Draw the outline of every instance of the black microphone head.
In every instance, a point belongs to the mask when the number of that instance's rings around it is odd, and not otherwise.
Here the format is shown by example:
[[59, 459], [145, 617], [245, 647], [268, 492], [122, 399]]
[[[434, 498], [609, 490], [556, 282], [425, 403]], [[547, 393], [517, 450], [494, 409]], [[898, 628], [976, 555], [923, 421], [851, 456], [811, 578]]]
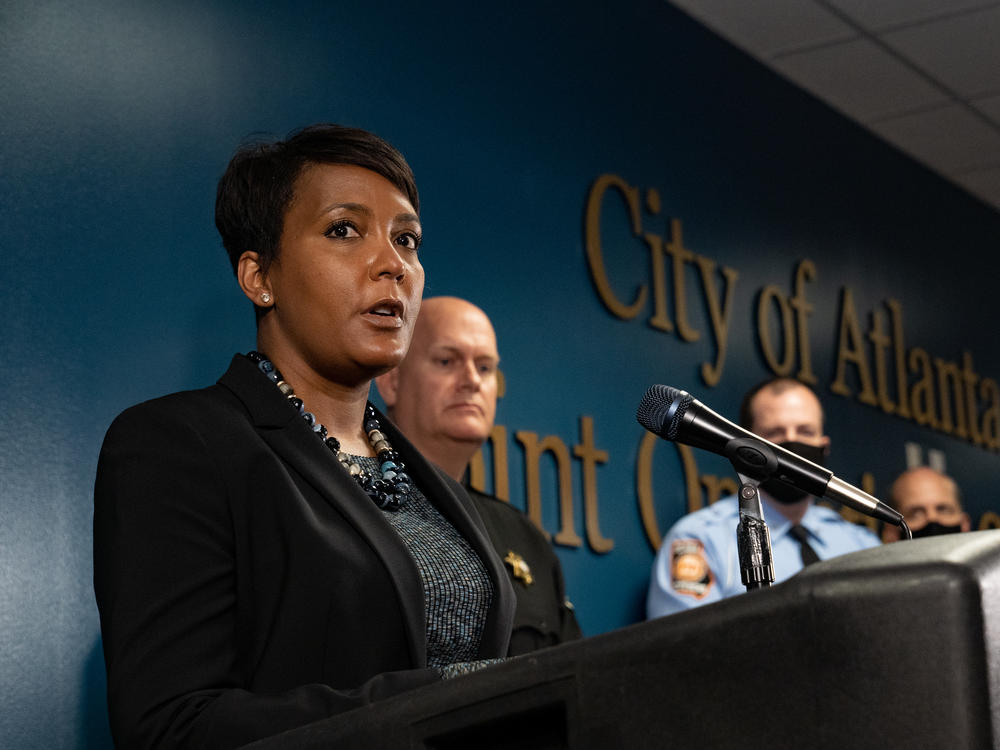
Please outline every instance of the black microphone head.
[[646, 429], [668, 440], [675, 441], [682, 420], [686, 412], [694, 401], [693, 397], [685, 391], [664, 385], [653, 385], [647, 391], [638, 407], [636, 415], [637, 421]]

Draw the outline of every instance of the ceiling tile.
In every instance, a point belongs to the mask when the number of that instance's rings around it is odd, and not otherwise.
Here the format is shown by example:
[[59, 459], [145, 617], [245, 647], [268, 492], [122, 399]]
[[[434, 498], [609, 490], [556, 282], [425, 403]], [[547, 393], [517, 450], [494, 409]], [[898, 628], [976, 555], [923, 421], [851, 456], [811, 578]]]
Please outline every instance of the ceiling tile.
[[866, 38], [778, 58], [769, 63], [779, 72], [841, 111], [864, 122], [877, 118], [904, 114], [917, 109], [944, 105], [950, 100], [946, 94], [885, 50]]
[[951, 175], [987, 166], [1000, 165], [1000, 130], [989, 125], [960, 105], [953, 105], [944, 108], [872, 123], [869, 127], [912, 156], [947, 175]]
[[898, 26], [911, 24], [951, 15], [986, 5], [985, 0], [825, 0], [828, 4], [843, 12], [864, 28], [876, 31]]
[[783, 52], [857, 37], [857, 33], [834, 14], [811, 0], [767, 0], [763, 3], [740, 0], [670, 0], [673, 4], [736, 45], [759, 57], [769, 57]]
[[963, 98], [1000, 92], [1000, 67], [997, 63], [998, 46], [1000, 42], [1000, 5], [989, 9], [884, 34], [881, 39], [900, 54], [909, 58], [927, 73], [941, 81]]
[[1000, 127], [1000, 95], [979, 99], [971, 101], [970, 104], [982, 113]]
[[993, 167], [1000, 164], [1000, 0], [764, 0], [667, 0], [793, 82], [885, 138], [894, 145], [946, 178], [961, 172], [967, 188], [1000, 210], [1000, 197], [993, 187]]
[[952, 178], [954, 182], [960, 185], [970, 192], [986, 202], [991, 204], [995, 207], [1000, 205], [1000, 167], [992, 169], [983, 170], [972, 173], [956, 175]]

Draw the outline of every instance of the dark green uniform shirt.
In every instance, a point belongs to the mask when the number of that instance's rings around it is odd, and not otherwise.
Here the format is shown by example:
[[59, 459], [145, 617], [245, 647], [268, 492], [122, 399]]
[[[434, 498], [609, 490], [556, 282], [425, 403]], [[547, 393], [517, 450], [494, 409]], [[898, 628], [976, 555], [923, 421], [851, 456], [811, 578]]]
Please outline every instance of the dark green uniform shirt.
[[481, 516], [493, 544], [504, 563], [516, 595], [515, 617], [508, 655], [515, 656], [583, 637], [572, 607], [566, 596], [564, 581], [559, 561], [550, 544], [526, 515], [506, 502], [466, 487], [468, 492]]

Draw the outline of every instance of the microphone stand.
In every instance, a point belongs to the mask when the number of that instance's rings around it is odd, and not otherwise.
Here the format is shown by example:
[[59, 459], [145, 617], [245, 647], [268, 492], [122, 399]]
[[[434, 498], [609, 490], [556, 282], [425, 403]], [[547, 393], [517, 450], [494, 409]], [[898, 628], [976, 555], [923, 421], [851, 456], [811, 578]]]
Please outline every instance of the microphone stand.
[[769, 530], [764, 520], [762, 506], [758, 490], [759, 482], [737, 471], [742, 484], [738, 490], [739, 504], [739, 523], [737, 529], [737, 542], [742, 582], [748, 591], [769, 587], [774, 580], [774, 570]]

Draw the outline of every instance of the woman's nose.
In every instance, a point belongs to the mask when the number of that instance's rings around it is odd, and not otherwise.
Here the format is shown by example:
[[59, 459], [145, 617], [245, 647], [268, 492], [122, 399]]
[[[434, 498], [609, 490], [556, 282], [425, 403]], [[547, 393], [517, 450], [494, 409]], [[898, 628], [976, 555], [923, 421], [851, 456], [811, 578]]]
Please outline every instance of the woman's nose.
[[371, 275], [374, 280], [387, 276], [400, 281], [406, 276], [406, 264], [401, 256], [398, 248], [391, 240], [381, 241], [379, 249], [371, 267], [372, 271]]

